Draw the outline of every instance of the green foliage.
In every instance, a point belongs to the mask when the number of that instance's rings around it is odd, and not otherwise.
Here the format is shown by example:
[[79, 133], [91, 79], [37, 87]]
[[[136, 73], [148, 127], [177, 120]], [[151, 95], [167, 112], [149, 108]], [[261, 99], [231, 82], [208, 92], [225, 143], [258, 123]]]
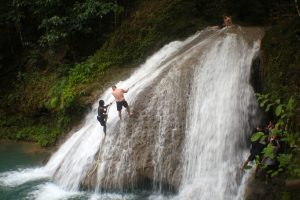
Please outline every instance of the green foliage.
[[292, 160], [292, 155], [290, 154], [279, 154], [277, 158], [280, 164], [279, 163], [279, 168], [283, 169], [287, 167], [291, 164]]
[[251, 136], [251, 141], [254, 142], [258, 140], [263, 141], [264, 141], [264, 140], [266, 137], [264, 133], [262, 132], [257, 132]]
[[267, 147], [264, 148], [262, 152], [263, 153], [265, 157], [270, 157], [268, 158], [274, 159], [275, 158], [274, 151], [274, 146], [272, 144], [268, 144]]
[[58, 97], [55, 96], [51, 98], [49, 106], [51, 106], [48, 108], [52, 109], [56, 108], [58, 104]]
[[75, 2], [74, 6], [72, 10], [77, 19], [74, 21], [78, 22], [82, 22], [75, 25], [79, 30], [81, 28], [84, 21], [86, 23], [88, 19], [96, 17], [97, 18], [101, 18], [111, 12], [118, 13], [122, 12], [123, 8], [112, 2], [104, 2], [91, 0], [87, 0], [83, 3]]
[[[82, 116], [87, 108], [87, 103], [80, 100], [82, 96], [88, 95], [89, 85], [97, 81], [101, 84], [101, 77], [108, 68], [122, 62], [118, 52], [111, 50], [101, 50], [86, 60], [75, 63], [70, 63], [70, 55], [75, 60], [79, 60], [80, 56], [73, 54], [83, 50], [76, 47], [80, 42], [84, 44], [84, 50], [88, 49], [91, 43], [99, 49], [99, 41], [103, 42], [108, 33], [112, 31], [111, 27], [116, 28], [120, 22], [115, 21], [124, 10], [117, 2], [97, 0], [97, 1], [88, 0], [80, 1], [44, 0], [33, 1], [15, 0], [1, 5], [0, 24], [1, 28], [0, 35], [8, 33], [7, 40], [17, 40], [13, 34], [18, 27], [17, 37], [23, 36], [16, 41], [22, 40], [23, 46], [16, 46], [24, 51], [24, 63], [19, 61], [18, 75], [16, 79], [12, 79], [13, 87], [8, 93], [1, 96], [0, 111], [3, 107], [3, 115], [1, 115], [0, 138], [5, 138], [35, 141], [45, 145], [52, 141], [52, 137], [59, 134], [42, 134], [45, 130], [39, 127], [52, 127], [47, 131], [51, 133], [55, 130], [58, 133], [64, 132]], [[6, 47], [5, 52], [10, 48]], [[85, 43], [88, 39], [89, 43]]]
[[244, 168], [247, 170], [252, 168], [252, 166], [248, 165]]
[[67, 17], [62, 17], [55, 15], [51, 17], [46, 19], [43, 19], [41, 24], [40, 24], [38, 28], [41, 29], [45, 29], [46, 31], [46, 33], [40, 37], [39, 42], [40, 45], [44, 47], [47, 46], [52, 47], [64, 40], [65, 40], [68, 35], [66, 27], [68, 21]]
[[[73, 1], [64, 8], [65, 12], [62, 12], [59, 8], [63, 3], [62, 1], [58, 1], [55, 3], [50, 3], [45, 5], [45, 9], [50, 7], [51, 9], [50, 15], [45, 15], [41, 12], [38, 14], [43, 18], [38, 28], [45, 33], [41, 36], [39, 40], [40, 45], [51, 48], [56, 47], [62, 42], [64, 42], [72, 35], [76, 32], [87, 33], [89, 34], [93, 32], [94, 27], [90, 25], [98, 20], [101, 21], [104, 16], [112, 12], [119, 14], [124, 10], [119, 6], [115, 3], [111, 2], [98, 1], [86, 0], [82, 2]], [[39, 6], [43, 6], [38, 3]]]
[[35, 19], [34, 24], [30, 24], [35, 28], [39, 28], [42, 33], [39, 37], [39, 43], [43, 46], [51, 48], [58, 46], [61, 42], [65, 43], [68, 38], [77, 31], [83, 31], [89, 29], [91, 31], [95, 30], [93, 25], [95, 21], [98, 21], [110, 13], [121, 13], [123, 8], [114, 2], [85, 0], [80, 2], [72, 0], [67, 2], [60, 0], [53, 0], [45, 1], [41, 0], [37, 1], [30, 1], [16, 0], [6, 5], [9, 7], [8, 12], [4, 14], [5, 18], [3, 20], [9, 23], [16, 23], [20, 25], [27, 20]]
[[[107, 80], [113, 77], [105, 72], [112, 67], [134, 66], [143, 61], [151, 53], [170, 41], [183, 38], [210, 24], [195, 5], [195, 1], [173, 0], [137, 1], [128, 1], [84, 0], [80, 1], [44, 0], [31, 1], [19, 0], [5, 2], [1, 7], [0, 22], [1, 27], [0, 32], [7, 44], [3, 51], [7, 53], [10, 49], [13, 54], [20, 54], [21, 59], [17, 61], [17, 68], [12, 70], [18, 75], [9, 80], [15, 82], [10, 91], [1, 97], [0, 109], [4, 109], [1, 118], [1, 129], [6, 138], [18, 139], [37, 141], [44, 145], [54, 139], [44, 132], [51, 133], [55, 130], [58, 134], [66, 131], [82, 117], [89, 105], [95, 98], [91, 93], [102, 88]], [[213, 16], [214, 19], [221, 20], [219, 16]]]
[[[263, 77], [265, 81], [264, 88], [265, 93], [271, 93], [278, 98], [284, 99], [286, 102], [290, 96], [295, 96], [296, 98], [299, 94], [300, 78], [299, 80], [300, 74], [300, 24], [298, 19], [296, 20], [287, 20], [280, 22], [266, 31], [266, 34], [262, 42], [262, 48], [264, 52], [264, 65], [262, 73]], [[278, 110], [279, 113], [279, 107]]]
[[268, 112], [272, 109], [276, 117], [278, 118], [276, 123], [275, 128], [279, 130], [286, 130], [287, 126], [289, 126], [290, 121], [294, 115], [295, 114], [296, 102], [294, 96], [290, 97], [287, 103], [282, 102], [278, 97], [277, 99], [274, 95], [268, 94], [256, 94], [261, 107], [264, 107], [266, 112]]
[[[294, 97], [290, 97], [288, 101], [286, 102], [270, 94], [256, 94], [260, 106], [264, 108], [266, 112], [272, 111], [275, 115], [277, 121], [275, 125], [275, 128], [271, 131], [270, 136], [274, 135], [280, 137], [280, 143], [285, 144], [285, 148], [281, 147], [284, 152], [279, 154], [275, 154], [275, 148], [272, 144], [268, 144], [266, 148], [262, 151], [264, 157], [266, 157], [277, 160], [279, 163], [278, 170], [270, 170], [266, 172], [272, 176], [278, 176], [280, 172], [287, 171], [285, 173], [293, 176], [297, 176], [300, 169], [298, 165], [297, 165], [300, 148], [299, 147], [299, 133], [293, 133], [294, 129], [293, 124], [293, 118], [295, 114], [296, 102]], [[264, 134], [259, 132], [251, 137], [255, 139]]]
[[22, 129], [16, 133], [16, 139], [21, 140], [29, 140], [36, 141], [42, 146], [46, 146], [55, 141], [56, 137], [58, 134], [58, 132], [54, 130], [52, 130], [44, 126], [34, 126], [32, 127], [27, 127]]
[[59, 108], [64, 109], [69, 106], [75, 101], [76, 95], [74, 90], [75, 89], [70, 86], [63, 89], [65, 90], [62, 91], [61, 102], [62, 100], [61, 107]]
[[233, 17], [234, 23], [243, 24], [247, 23], [248, 24], [261, 24], [265, 23], [268, 19], [269, 14], [269, 10], [271, 7], [272, 0], [253, 0], [251, 1], [245, 0], [195, 0], [197, 8], [204, 18], [210, 22], [216, 24], [222, 24], [222, 15], [230, 15]]
[[72, 106], [75, 106], [77, 99], [86, 94], [85, 88], [94, 81], [97, 81], [98, 76], [104, 73], [104, 71], [115, 64], [114, 58], [108, 57], [104, 58], [98, 57], [99, 53], [96, 53], [95, 55], [89, 58], [84, 62], [75, 64], [73, 68], [70, 69], [68, 78], [64, 79], [60, 82], [56, 83], [53, 87], [50, 94], [51, 96], [50, 104], [49, 104], [52, 109], [57, 108], [64, 110]]

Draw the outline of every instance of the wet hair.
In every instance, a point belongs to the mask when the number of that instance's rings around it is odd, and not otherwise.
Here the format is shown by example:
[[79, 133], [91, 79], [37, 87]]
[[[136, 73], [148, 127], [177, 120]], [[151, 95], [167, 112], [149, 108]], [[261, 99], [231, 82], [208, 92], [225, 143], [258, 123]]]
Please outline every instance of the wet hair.
[[114, 84], [112, 87], [113, 88], [117, 88]]
[[105, 101], [101, 100], [99, 101], [99, 105], [103, 107], [104, 106], [104, 102]]
[[276, 139], [273, 139], [270, 141], [273, 146], [277, 146], [278, 144]]

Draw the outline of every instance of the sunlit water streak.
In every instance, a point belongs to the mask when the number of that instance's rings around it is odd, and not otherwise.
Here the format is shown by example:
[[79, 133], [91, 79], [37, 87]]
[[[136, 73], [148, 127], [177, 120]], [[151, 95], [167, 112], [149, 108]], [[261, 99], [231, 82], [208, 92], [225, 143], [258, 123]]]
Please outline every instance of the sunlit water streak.
[[245, 146], [245, 134], [250, 132], [254, 125], [258, 123], [256, 119], [250, 117], [250, 113], [257, 113], [257, 108], [253, 90], [249, 83], [250, 79], [250, 70], [252, 59], [259, 49], [259, 40], [250, 44], [240, 35], [235, 33], [228, 33], [223, 37], [213, 41], [205, 53], [202, 54], [194, 74], [188, 113], [184, 157], [184, 171], [178, 199], [233, 199], [237, 198], [240, 184], [240, 177], [239, 168], [243, 154], [242, 147]]

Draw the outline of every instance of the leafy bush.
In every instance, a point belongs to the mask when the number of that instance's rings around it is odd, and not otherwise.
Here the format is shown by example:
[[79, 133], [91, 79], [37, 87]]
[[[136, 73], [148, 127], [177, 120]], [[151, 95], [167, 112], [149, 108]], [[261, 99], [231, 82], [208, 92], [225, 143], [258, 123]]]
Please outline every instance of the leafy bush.
[[34, 126], [32, 127], [28, 127], [24, 128], [17, 132], [16, 137], [16, 139], [21, 140], [33, 141], [37, 141], [41, 146], [46, 146], [53, 143], [56, 139], [56, 137], [58, 134], [58, 132], [54, 130], [44, 126]]
[[[90, 95], [96, 90], [100, 90], [108, 79], [113, 79], [112, 75], [106, 74], [106, 70], [112, 67], [134, 66], [144, 60], [152, 52], [168, 42], [185, 37], [207, 25], [202, 20], [192, 1], [175, 0], [135, 1], [117, 1], [118, 4], [107, 1], [97, 1], [85, 0], [81, 2], [73, 1], [50, 0], [46, 2], [42, 1], [31, 2], [22, 0], [16, 0], [14, 10], [19, 11], [16, 15], [8, 14], [20, 18], [8, 24], [19, 25], [22, 32], [18, 32], [17, 37], [23, 33], [23, 41], [31, 45], [25, 47], [21, 45], [27, 51], [23, 55], [25, 64], [18, 68], [19, 73], [13, 88], [1, 100], [0, 108], [4, 108], [7, 119], [0, 128], [3, 128], [3, 133], [13, 139], [18, 138], [24, 140], [28, 139], [46, 145], [47, 141], [52, 141], [41, 127], [48, 128], [50, 133], [57, 130], [58, 134], [68, 131], [70, 127], [80, 120], [95, 97]], [[7, 2], [2, 10], [6, 13], [11, 3]], [[85, 51], [92, 43], [91, 51]], [[122, 5], [126, 12], [122, 13]], [[81, 44], [84, 48], [77, 48]], [[35, 131], [37, 135], [33, 137]]]
[[[275, 97], [270, 94], [257, 94], [259, 105], [264, 108], [266, 112], [272, 112], [275, 116], [276, 121], [275, 127], [270, 134], [279, 136], [281, 145], [282, 143], [285, 146], [281, 146], [281, 151], [278, 155], [274, 155], [274, 146], [270, 144], [264, 148], [262, 156], [277, 160], [279, 163], [278, 169], [271, 169], [266, 172], [272, 176], [276, 176], [281, 172], [286, 171], [286, 175], [296, 176], [300, 177], [300, 167], [298, 166], [300, 149], [299, 145], [300, 143], [299, 133], [295, 131], [294, 127], [293, 118], [295, 114], [296, 102], [294, 97], [290, 97], [289, 102], [284, 102], [280, 99]], [[260, 137], [265, 134], [259, 132], [252, 136], [253, 140]], [[260, 160], [262, 159], [257, 159], [257, 164], [261, 165]], [[267, 166], [263, 166], [264, 170]]]
[[272, 95], [280, 98], [286, 100], [291, 96], [297, 97], [299, 95], [300, 79], [300, 26], [299, 19], [294, 20], [286, 20], [277, 24], [266, 31], [266, 34], [262, 42], [262, 48], [264, 52], [264, 66], [262, 72], [264, 84], [264, 93], [272, 93]]

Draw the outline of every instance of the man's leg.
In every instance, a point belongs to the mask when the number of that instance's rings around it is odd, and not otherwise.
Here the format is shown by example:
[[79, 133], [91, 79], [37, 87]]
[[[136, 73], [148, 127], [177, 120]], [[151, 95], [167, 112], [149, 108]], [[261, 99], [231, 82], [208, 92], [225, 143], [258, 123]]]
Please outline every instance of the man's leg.
[[100, 123], [102, 127], [103, 125], [103, 131], [106, 136], [106, 121], [107, 117], [103, 116], [104, 117], [100, 118]]
[[119, 119], [122, 119], [121, 112], [121, 110], [117, 112], [119, 112]]
[[116, 102], [118, 114], [119, 114], [119, 119], [123, 118], [122, 117], [121, 115], [122, 107], [122, 102]]
[[240, 168], [241, 171], [243, 171], [249, 162], [250, 161], [248, 157], [245, 162], [244, 162]]
[[130, 107], [128, 105], [127, 108], [126, 108], [129, 116], [133, 115], [132, 114], [130, 111]]
[[122, 102], [124, 107], [125, 107], [127, 111], [129, 116], [130, 116], [133, 114], [130, 112], [130, 108], [127, 102], [128, 101], [123, 100], [125, 101]]
[[106, 136], [106, 125], [104, 125], [103, 128], [104, 133]]

